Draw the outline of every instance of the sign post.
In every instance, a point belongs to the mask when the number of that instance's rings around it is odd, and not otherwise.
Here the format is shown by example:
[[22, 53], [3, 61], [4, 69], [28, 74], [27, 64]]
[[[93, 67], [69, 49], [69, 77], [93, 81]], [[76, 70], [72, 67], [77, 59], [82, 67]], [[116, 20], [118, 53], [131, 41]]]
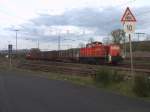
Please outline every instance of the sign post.
[[9, 62], [9, 66], [11, 69], [12, 61], [12, 45], [10, 43], [8, 46], [8, 50]]
[[131, 73], [133, 76], [133, 60], [132, 47], [131, 38], [131, 34], [129, 34], [129, 40], [130, 48], [130, 52], [131, 64]]
[[128, 6], [121, 20], [121, 22], [122, 22], [124, 27], [124, 31], [129, 35], [129, 39], [130, 51], [130, 57], [131, 71], [131, 75], [133, 75], [133, 62], [132, 47], [131, 38], [131, 34], [134, 33], [135, 29], [136, 18], [134, 16], [130, 10]]

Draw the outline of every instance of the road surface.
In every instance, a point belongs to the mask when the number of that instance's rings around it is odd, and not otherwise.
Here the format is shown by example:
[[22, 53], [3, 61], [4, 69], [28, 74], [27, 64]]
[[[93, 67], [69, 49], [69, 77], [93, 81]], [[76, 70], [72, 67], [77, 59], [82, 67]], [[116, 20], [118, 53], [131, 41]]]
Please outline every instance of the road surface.
[[21, 72], [5, 71], [0, 71], [0, 112], [150, 112], [150, 102], [147, 102], [133, 98], [131, 98], [104, 91], [99, 89], [88, 87], [83, 87], [69, 83], [70, 82], [63, 81], [49, 80], [45, 78], [35, 77], [37, 76], [32, 76], [31, 77], [32, 73]]

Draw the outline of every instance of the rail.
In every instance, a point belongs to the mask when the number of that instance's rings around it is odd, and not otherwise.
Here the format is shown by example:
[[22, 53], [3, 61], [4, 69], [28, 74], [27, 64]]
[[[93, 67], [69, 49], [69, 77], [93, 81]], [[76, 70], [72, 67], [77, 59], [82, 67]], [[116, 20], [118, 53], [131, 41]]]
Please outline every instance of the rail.
[[[18, 67], [23, 68], [34, 70], [36, 70], [48, 72], [55, 72], [68, 74], [75, 75], [80, 75], [84, 76], [95, 75], [97, 71], [103, 67], [104, 66], [96, 65], [83, 64], [73, 63], [69, 63], [57, 62], [53, 62], [37, 61], [28, 61], [30, 62], [26, 62], [20, 63], [19, 62]], [[125, 65], [121, 64], [123, 65], [115, 66], [111, 66], [107, 65], [107, 67], [105, 64], [105, 67], [109, 68], [107, 69], [112, 69], [120, 71], [130, 71], [130, 70], [129, 66]], [[135, 68], [134, 71], [135, 72], [145, 73], [150, 74], [150, 69], [139, 68]]]

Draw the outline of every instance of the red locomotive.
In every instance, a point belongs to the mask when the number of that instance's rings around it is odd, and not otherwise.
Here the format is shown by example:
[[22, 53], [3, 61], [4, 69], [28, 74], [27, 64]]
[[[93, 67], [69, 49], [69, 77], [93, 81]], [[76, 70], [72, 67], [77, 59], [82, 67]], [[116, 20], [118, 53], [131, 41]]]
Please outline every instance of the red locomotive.
[[108, 45], [104, 45], [100, 42], [92, 42], [94, 43], [90, 43], [86, 45], [86, 48], [81, 48], [80, 51], [80, 61], [91, 63], [99, 64], [100, 63], [117, 63], [122, 60], [121, 54], [121, 50], [119, 46], [114, 44]]
[[65, 50], [55, 51], [41, 51], [39, 54], [39, 50], [32, 49], [27, 55], [26, 58], [29, 59], [49, 60], [54, 61], [72, 62], [90, 63], [94, 64], [98, 64], [111, 63], [116, 64], [120, 62], [121, 62], [122, 59], [120, 46], [115, 44], [105, 45], [104, 45], [100, 42], [93, 42], [88, 44], [87, 44], [85, 48], [77, 48]]

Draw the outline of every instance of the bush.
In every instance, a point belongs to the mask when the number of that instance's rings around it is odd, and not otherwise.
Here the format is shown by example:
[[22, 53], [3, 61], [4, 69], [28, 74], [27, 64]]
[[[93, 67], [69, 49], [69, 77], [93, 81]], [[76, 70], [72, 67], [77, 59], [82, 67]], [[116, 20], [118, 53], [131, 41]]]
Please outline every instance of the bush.
[[112, 82], [114, 82], [118, 83], [124, 80], [124, 76], [123, 75], [118, 73], [118, 71], [114, 70], [116, 71], [112, 71], [112, 79], [111, 77]]
[[104, 67], [105, 68], [100, 69], [96, 74], [96, 79], [95, 77], [96, 82], [100, 83], [104, 85], [109, 85], [111, 83], [117, 83], [123, 81], [124, 78], [122, 74], [121, 76], [118, 72], [118, 71], [113, 70], [109, 70]]
[[103, 68], [97, 72], [96, 74], [96, 78], [95, 78], [97, 83], [98, 82], [99, 82], [103, 84], [104, 85], [106, 85], [110, 83], [110, 71], [108, 70], [105, 69], [107, 68]]
[[150, 95], [150, 78], [149, 80], [148, 76], [144, 75], [136, 75], [134, 78], [133, 92], [138, 96], [142, 97], [146, 97]]

